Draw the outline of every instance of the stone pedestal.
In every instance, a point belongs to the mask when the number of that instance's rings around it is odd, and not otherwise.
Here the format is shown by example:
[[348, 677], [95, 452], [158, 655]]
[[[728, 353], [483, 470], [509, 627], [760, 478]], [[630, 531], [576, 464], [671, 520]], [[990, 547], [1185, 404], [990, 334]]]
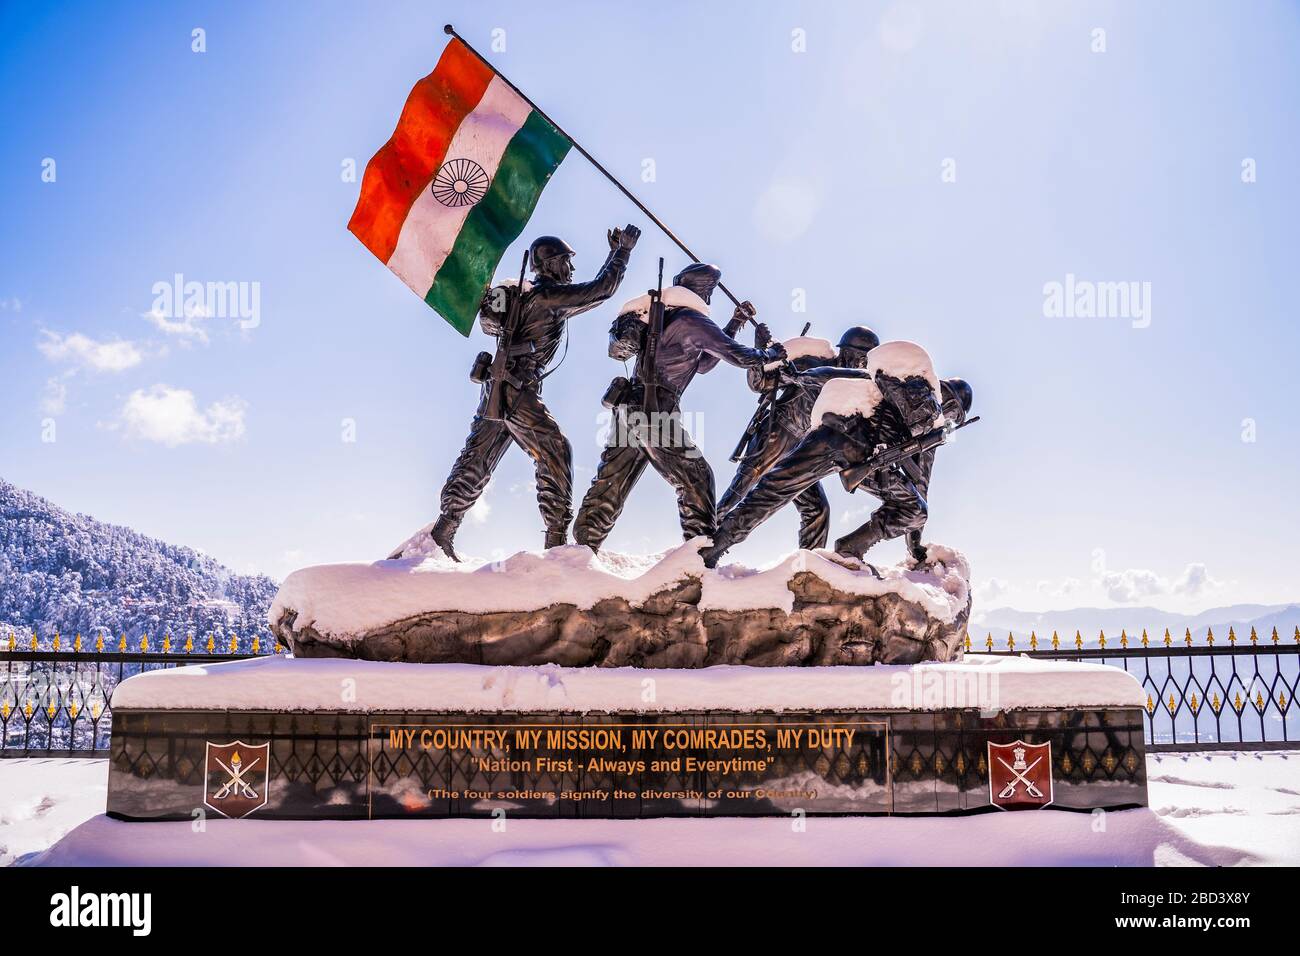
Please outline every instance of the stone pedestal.
[[[993, 809], [1111, 809], [1146, 805], [1141, 692], [1135, 680], [1117, 668], [972, 655], [965, 662], [862, 668], [713, 668], [695, 671], [411, 664], [272, 658], [147, 673], [126, 681], [115, 692], [108, 813], [129, 820], [191, 819], [196, 811], [244, 819], [338, 819], [509, 816], [538, 818], [966, 813]], [[1013, 765], [1036, 775], [1043, 799], [997, 800]]]

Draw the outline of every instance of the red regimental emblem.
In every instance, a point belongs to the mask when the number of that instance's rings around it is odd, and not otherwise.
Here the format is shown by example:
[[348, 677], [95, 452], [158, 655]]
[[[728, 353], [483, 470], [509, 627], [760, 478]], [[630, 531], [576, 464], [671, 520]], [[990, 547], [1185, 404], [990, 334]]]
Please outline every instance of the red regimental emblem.
[[266, 805], [269, 776], [269, 744], [251, 745], [238, 741], [226, 744], [216, 744], [209, 741], [206, 745], [204, 803], [210, 809], [229, 818], [245, 817]]
[[1031, 744], [1019, 740], [1006, 744], [988, 743], [990, 800], [993, 805], [1006, 810], [1029, 809], [1040, 809], [1052, 803], [1053, 799], [1051, 748], [1050, 742]]

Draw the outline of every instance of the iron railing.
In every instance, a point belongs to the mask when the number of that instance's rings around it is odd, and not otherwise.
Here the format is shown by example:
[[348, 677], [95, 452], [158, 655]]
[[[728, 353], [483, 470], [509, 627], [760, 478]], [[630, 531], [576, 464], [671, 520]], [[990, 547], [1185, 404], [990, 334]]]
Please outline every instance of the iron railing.
[[1162, 638], [1152, 641], [1144, 630], [1139, 638], [1130, 639], [1126, 633], [1109, 642], [1104, 633], [1086, 645], [1079, 632], [1064, 645], [1055, 632], [1049, 642], [1040, 642], [1035, 634], [1018, 646], [1012, 634], [1001, 644], [989, 636], [978, 646], [967, 636], [967, 650], [996, 654], [1024, 654], [1035, 658], [1092, 662], [1120, 667], [1138, 679], [1146, 693], [1144, 724], [1148, 752], [1300, 749], [1300, 710], [1294, 701], [1300, 686], [1300, 630], [1297, 626], [1289, 643], [1282, 640], [1275, 627], [1267, 638], [1260, 638], [1255, 629], [1242, 641], [1231, 627], [1226, 641], [1216, 641], [1212, 628], [1200, 642], [1194, 640], [1189, 630], [1177, 641], [1166, 630]]
[[167, 636], [152, 649], [148, 637], [141, 638], [132, 650], [123, 636], [112, 651], [101, 636], [87, 648], [79, 636], [66, 644], [56, 634], [52, 639], [38, 640], [35, 635], [20, 642], [12, 634], [0, 642], [0, 757], [108, 757], [112, 714], [110, 703], [113, 689], [124, 679], [146, 671], [192, 664], [223, 662], [263, 656], [263, 642], [257, 635], [243, 642], [247, 650], [241, 651], [238, 637], [199, 641], [189, 638], [177, 648]]
[[[1231, 628], [1226, 641], [1216, 641], [1212, 631], [1198, 642], [1188, 632], [1177, 642], [1166, 631], [1162, 639], [1150, 640], [1144, 630], [1140, 638], [1108, 640], [1104, 633], [1086, 643], [1077, 631], [1073, 639], [1063, 643], [1056, 634], [1042, 642], [1034, 634], [1019, 643], [1012, 634], [999, 643], [990, 635], [978, 643], [966, 636], [967, 651], [1097, 663], [1120, 667], [1138, 679], [1146, 693], [1144, 725], [1148, 751], [1300, 749], [1300, 709], [1294, 700], [1300, 689], [1300, 630], [1297, 626], [1290, 641], [1283, 641], [1275, 630], [1263, 639], [1252, 629], [1248, 638], [1239, 640]], [[111, 727], [111, 694], [120, 681], [143, 671], [183, 665], [238, 660], [263, 655], [262, 641], [255, 635], [241, 652], [239, 638], [207, 639], [196, 645], [192, 637], [176, 648], [166, 636], [153, 650], [146, 636], [132, 649], [122, 637], [111, 651], [101, 637], [87, 650], [79, 637], [66, 646], [56, 634], [52, 640], [18, 642], [11, 634], [6, 643], [0, 638], [0, 757], [107, 757]]]

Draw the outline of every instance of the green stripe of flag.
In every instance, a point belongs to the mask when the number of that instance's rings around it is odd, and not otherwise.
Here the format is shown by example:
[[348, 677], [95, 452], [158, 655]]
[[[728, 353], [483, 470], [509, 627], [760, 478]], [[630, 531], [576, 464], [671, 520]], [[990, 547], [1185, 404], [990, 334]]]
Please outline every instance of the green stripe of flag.
[[482, 295], [489, 283], [506, 248], [519, 236], [531, 215], [543, 188], [570, 148], [570, 142], [534, 110], [510, 141], [487, 192], [468, 215], [449, 255], [438, 272], [424, 300], [466, 337], [472, 328]]

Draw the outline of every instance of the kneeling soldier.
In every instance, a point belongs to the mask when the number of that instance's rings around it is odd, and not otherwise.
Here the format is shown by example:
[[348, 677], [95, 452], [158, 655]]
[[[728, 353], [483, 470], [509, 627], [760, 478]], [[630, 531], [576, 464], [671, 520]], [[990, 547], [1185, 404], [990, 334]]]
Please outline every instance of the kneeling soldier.
[[[809, 431], [812, 409], [825, 384], [835, 378], [859, 376], [867, 364], [867, 353], [880, 343], [874, 331], [861, 326], [847, 329], [834, 350], [826, 340], [801, 336], [783, 343], [790, 364], [748, 373], [750, 388], [764, 396], [731, 460], [740, 462], [731, 485], [718, 502], [718, 514], [724, 518], [766, 474], [800, 442]], [[819, 481], [802, 491], [793, 501], [800, 514], [799, 547], [807, 550], [826, 546], [829, 528], [829, 503]], [[761, 348], [769, 344], [760, 338], [761, 327], [755, 331], [755, 345]], [[787, 374], [791, 365], [801, 374]]]
[[[806, 489], [833, 472], [867, 474], [855, 483], [881, 498], [882, 505], [862, 527], [835, 542], [835, 552], [860, 559], [878, 541], [907, 534], [910, 556], [919, 561], [926, 557], [919, 537], [928, 513], [926, 498], [935, 449], [948, 431], [965, 423], [972, 399], [970, 387], [959, 378], [938, 382], [926, 352], [912, 343], [894, 341], [872, 351], [868, 363], [869, 378], [839, 379], [825, 385], [811, 414], [813, 428], [794, 450], [777, 464], [722, 522], [712, 546], [701, 552], [707, 566], [714, 567], [725, 552], [748, 536], [755, 527]], [[914, 446], [917, 451], [884, 468], [874, 468], [873, 461], [899, 446]]]

